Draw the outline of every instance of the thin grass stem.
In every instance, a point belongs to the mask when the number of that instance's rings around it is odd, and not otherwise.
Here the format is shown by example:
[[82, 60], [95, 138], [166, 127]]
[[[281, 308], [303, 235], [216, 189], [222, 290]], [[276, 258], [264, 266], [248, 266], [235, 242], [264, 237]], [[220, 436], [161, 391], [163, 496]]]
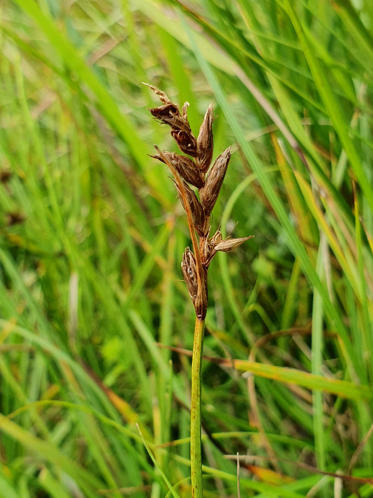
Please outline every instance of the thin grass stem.
[[191, 432], [190, 448], [191, 470], [192, 498], [201, 498], [203, 495], [202, 481], [201, 434], [201, 374], [202, 356], [204, 329], [205, 322], [196, 317], [194, 334], [194, 338], [192, 362], [191, 397]]

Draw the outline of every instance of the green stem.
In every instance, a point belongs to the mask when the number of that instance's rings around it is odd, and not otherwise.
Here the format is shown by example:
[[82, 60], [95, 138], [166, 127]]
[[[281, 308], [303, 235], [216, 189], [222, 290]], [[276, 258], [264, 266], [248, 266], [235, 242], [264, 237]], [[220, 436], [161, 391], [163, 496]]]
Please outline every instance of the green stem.
[[192, 498], [202, 498], [203, 494], [202, 481], [201, 437], [201, 369], [204, 327], [204, 320], [196, 318], [194, 334], [194, 338], [192, 362], [192, 374], [191, 397], [191, 433], [190, 448], [191, 470]]

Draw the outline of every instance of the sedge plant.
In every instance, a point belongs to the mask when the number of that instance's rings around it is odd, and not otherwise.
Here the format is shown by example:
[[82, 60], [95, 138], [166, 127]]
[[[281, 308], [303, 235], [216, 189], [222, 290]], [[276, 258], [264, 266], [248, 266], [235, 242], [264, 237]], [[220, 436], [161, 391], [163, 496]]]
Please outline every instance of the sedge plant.
[[252, 236], [224, 239], [219, 228], [212, 236], [210, 219], [224, 179], [231, 156], [230, 147], [223, 151], [216, 159], [211, 166], [213, 154], [213, 106], [208, 107], [196, 139], [193, 134], [188, 120], [187, 111], [189, 105], [186, 101], [181, 110], [165, 93], [152, 85], [148, 85], [161, 100], [162, 105], [149, 111], [159, 121], [170, 126], [172, 136], [180, 149], [185, 155], [162, 151], [156, 146], [157, 155], [151, 156], [167, 165], [172, 174], [178, 195], [185, 210], [193, 249], [186, 248], [182, 257], [181, 268], [195, 311], [195, 324], [192, 359], [191, 392], [190, 452], [192, 497], [201, 498], [203, 493], [202, 476], [201, 425], [201, 369], [204, 329], [208, 300], [207, 276], [209, 266], [215, 254], [219, 251], [228, 252], [239, 246]]

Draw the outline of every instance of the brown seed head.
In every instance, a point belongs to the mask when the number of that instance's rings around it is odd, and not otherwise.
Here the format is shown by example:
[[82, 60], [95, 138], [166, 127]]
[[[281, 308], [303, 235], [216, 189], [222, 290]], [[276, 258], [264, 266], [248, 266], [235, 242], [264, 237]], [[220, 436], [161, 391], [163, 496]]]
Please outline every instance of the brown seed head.
[[194, 255], [188, 246], [184, 251], [181, 266], [181, 267], [186, 284], [195, 309], [196, 314], [199, 319], [204, 319], [206, 315], [208, 298], [207, 297], [207, 274], [204, 268], [202, 269], [201, 282], [202, 287], [198, 290], [198, 281], [196, 263]]
[[179, 109], [175, 104], [171, 103], [166, 104], [155, 108], [150, 109], [151, 114], [157, 119], [166, 124], [172, 126], [176, 124], [181, 119]]
[[154, 86], [145, 84], [157, 94], [164, 105], [150, 109], [151, 114], [157, 119], [162, 122], [169, 125], [171, 128], [171, 134], [177, 143], [181, 150], [183, 152], [194, 157], [197, 157], [197, 142], [191, 130], [187, 114], [189, 103], [185, 102], [180, 113], [179, 107], [175, 103], [171, 102], [166, 94]]
[[187, 247], [184, 252], [182, 258], [181, 267], [186, 284], [191, 298], [194, 304], [198, 291], [198, 286], [196, 264], [195, 259], [193, 254], [191, 250]]
[[[203, 236], [205, 233], [205, 225], [204, 221], [205, 219], [202, 206], [196, 196], [194, 192], [187, 183], [183, 182], [184, 192], [191, 210], [194, 226], [200, 236]], [[179, 198], [185, 210], [186, 210], [186, 206], [184, 204], [184, 198], [181, 191], [180, 191], [178, 183], [175, 180], [174, 182], [177, 189]]]
[[171, 134], [177, 143], [181, 151], [193, 157], [197, 157], [197, 143], [195, 138], [192, 133], [179, 129], [172, 129]]
[[[219, 229], [210, 239], [210, 215], [215, 204], [223, 182], [231, 155], [229, 148], [217, 157], [205, 180], [206, 173], [210, 166], [213, 153], [213, 136], [212, 132], [213, 112], [213, 106], [209, 106], [202, 122], [197, 139], [193, 135], [188, 119], [187, 112], [189, 104], [186, 102], [181, 109], [169, 99], [165, 93], [151, 85], [147, 85], [157, 94], [163, 104], [151, 110], [152, 116], [171, 127], [171, 135], [177, 143], [181, 151], [194, 159], [169, 152], [162, 152], [156, 147], [157, 153], [154, 157], [167, 165], [175, 178], [175, 184], [181, 201], [188, 216], [188, 222], [194, 253], [187, 247], [183, 255], [181, 266], [185, 281], [195, 309], [196, 315], [201, 321], [205, 318], [208, 300], [207, 289], [207, 272], [209, 264], [217, 251], [229, 252], [251, 237], [222, 240], [222, 235]], [[191, 187], [188, 183], [199, 189], [199, 200]], [[195, 235], [199, 234], [199, 242]]]
[[218, 196], [221, 186], [223, 182], [231, 154], [230, 153], [230, 148], [227, 148], [223, 153], [218, 156], [213, 165], [209, 173], [204, 186], [200, 190], [200, 199], [206, 215], [210, 214], [214, 206]]
[[207, 110], [205, 114], [204, 119], [201, 125], [197, 139], [197, 148], [198, 158], [197, 163], [202, 172], [206, 172], [210, 165], [212, 157], [213, 151], [213, 136], [212, 132], [213, 112], [213, 107], [214, 106], [210, 105]]
[[168, 104], [154, 108], [150, 109], [151, 114], [157, 119], [162, 122], [169, 125], [172, 129], [171, 133], [179, 131], [183, 132], [185, 136], [190, 137], [189, 140], [194, 142], [196, 141], [192, 133], [188, 120], [181, 116], [178, 107], [173, 103], [168, 103]]
[[201, 188], [204, 184], [201, 174], [193, 160], [183, 156], [174, 153], [168, 152], [162, 152], [162, 155], [159, 154], [150, 156], [159, 160], [165, 164], [170, 163], [176, 170], [183, 179], [197, 188]]

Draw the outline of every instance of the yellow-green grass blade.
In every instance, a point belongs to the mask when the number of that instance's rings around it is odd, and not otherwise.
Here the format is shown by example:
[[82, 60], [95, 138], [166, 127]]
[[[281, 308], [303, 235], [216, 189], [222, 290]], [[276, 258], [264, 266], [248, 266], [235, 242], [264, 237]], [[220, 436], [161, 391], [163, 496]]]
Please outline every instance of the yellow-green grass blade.
[[283, 367], [244, 360], [233, 360], [232, 365], [236, 369], [240, 371], [249, 373], [280, 382], [293, 384], [305, 387], [312, 390], [331, 393], [344, 398], [348, 398], [358, 400], [368, 400], [373, 397], [373, 393], [369, 386], [357, 384], [351, 382], [328, 378], [320, 375], [316, 375], [291, 368]]
[[373, 189], [368, 179], [357, 151], [349, 132], [349, 128], [346, 124], [346, 116], [337, 97], [331, 88], [329, 79], [326, 72], [326, 68], [314, 54], [310, 43], [300, 21], [296, 14], [294, 7], [288, 0], [285, 3], [288, 14], [303, 48], [317, 87], [320, 95], [325, 105], [325, 108], [339, 136], [350, 162], [355, 175], [361, 186], [372, 211], [373, 209]]

